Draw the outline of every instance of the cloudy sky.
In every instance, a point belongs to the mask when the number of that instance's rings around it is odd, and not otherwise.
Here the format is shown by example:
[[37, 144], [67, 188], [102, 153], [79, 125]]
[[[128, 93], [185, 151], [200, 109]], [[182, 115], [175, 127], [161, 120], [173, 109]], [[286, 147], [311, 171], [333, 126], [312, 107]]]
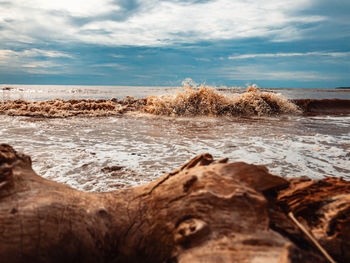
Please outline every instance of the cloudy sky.
[[350, 1], [342, 0], [170, 0], [0, 0], [0, 83], [15, 84], [61, 84], [102, 85], [148, 85], [173, 86], [180, 85], [182, 80], [189, 77], [200, 83], [204, 82], [211, 85], [243, 86], [252, 82], [264, 87], [320, 87], [331, 88], [339, 86], [350, 86]]

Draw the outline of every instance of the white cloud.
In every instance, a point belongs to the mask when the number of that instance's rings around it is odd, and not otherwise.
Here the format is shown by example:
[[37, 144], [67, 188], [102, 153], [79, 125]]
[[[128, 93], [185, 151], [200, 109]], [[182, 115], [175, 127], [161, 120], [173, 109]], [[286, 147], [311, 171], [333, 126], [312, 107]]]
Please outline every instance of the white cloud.
[[111, 57], [118, 58], [125, 58], [125, 55], [117, 54], [112, 54]]
[[29, 49], [19, 53], [23, 55], [24, 56], [34, 57], [37, 56], [41, 56], [53, 58], [64, 57], [68, 58], [72, 58], [72, 56], [68, 54], [62, 52], [50, 50], [34, 49]]
[[31, 62], [27, 64], [23, 64], [22, 67], [25, 68], [50, 68], [57, 67], [59, 64], [51, 62], [52, 61], [34, 61], [32, 62]]
[[[131, 17], [126, 21], [121, 22], [109, 20], [92, 22], [83, 26], [78, 33], [78, 37], [83, 41], [92, 42], [104, 42], [109, 44], [146, 45], [159, 45], [177, 42], [193, 42], [199, 40], [228, 39], [250, 37], [256, 37], [273, 36], [277, 38], [276, 32], [280, 36], [282, 30], [287, 27], [291, 27], [290, 23], [305, 23], [321, 21], [323, 18], [319, 16], [298, 16], [288, 15], [291, 10], [299, 8], [310, 1], [304, 0], [292, 1], [288, 0], [280, 1], [271, 0], [266, 3], [257, 4], [256, 1], [230, 0], [217, 0], [203, 3], [191, 4], [193, 5], [176, 2], [145, 1], [143, 12]], [[83, 32], [101, 31], [110, 32], [107, 34], [101, 34], [95, 39], [92, 34], [83, 34]], [[298, 36], [299, 32], [295, 31], [289, 38], [294, 38]], [[290, 28], [286, 29], [291, 32]], [[284, 36], [286, 39], [287, 33]]]
[[64, 73], [68, 73], [63, 71], [50, 70], [39, 68], [27, 68], [29, 69], [24, 69], [23, 71], [30, 74], [39, 74], [41, 75], [45, 74], [50, 75], [59, 75]]
[[[17, 42], [56, 41], [72, 41], [110, 45], [156, 46], [177, 43], [190, 43], [202, 40], [218, 40], [251, 37], [269, 37], [275, 40], [288, 40], [300, 37], [301, 31], [294, 25], [323, 21], [325, 17], [310, 15], [296, 15], [297, 11], [306, 8], [313, 0], [271, 0], [261, 1], [233, 0], [216, 0], [199, 3], [188, 3], [176, 1], [139, 0], [140, 7], [137, 12], [122, 21], [118, 21], [110, 19], [95, 19], [97, 15], [116, 14], [124, 10], [110, 0], [63, 0], [59, 1], [39, 0], [12, 0], [10, 7], [6, 6], [0, 7], [0, 22], [4, 29], [0, 30], [0, 39]], [[88, 23], [83, 24], [73, 23], [72, 17], [84, 17]]]
[[16, 55], [16, 52], [11, 50], [0, 50], [0, 59], [1, 59], [0, 61], [3, 61], [8, 58], [12, 56]]
[[303, 53], [269, 53], [253, 54], [249, 54], [237, 55], [229, 56], [228, 59], [234, 60], [238, 60], [254, 58], [269, 58], [288, 57], [309, 56], [323, 56], [336, 57], [340, 57], [349, 56], [350, 52], [307, 52]]
[[327, 76], [323, 75], [318, 72], [312, 71], [277, 71], [275, 72], [265, 72], [264, 74], [265, 78], [263, 79], [268, 80], [288, 80], [307, 81], [335, 80], [335, 77], [329, 75]]
[[100, 64], [95, 64], [89, 65], [90, 67], [99, 68], [104, 68], [106, 67], [114, 69], [123, 70], [127, 69], [127, 67], [123, 65], [116, 63], [102, 63]]
[[73, 16], [80, 17], [86, 17], [99, 15], [107, 13], [111, 11], [117, 11], [121, 8], [117, 5], [115, 5], [113, 0], [12, 0], [12, 3], [14, 3], [18, 6], [31, 9], [33, 7], [39, 10], [46, 11], [57, 11], [65, 13]]
[[68, 58], [72, 58], [72, 56], [68, 54], [62, 52], [50, 50], [44, 50], [33, 48], [34, 49], [29, 49], [21, 51], [15, 51], [8, 49], [0, 49], [0, 57], [2, 60], [7, 59], [12, 59], [15, 57], [22, 57], [20, 58], [27, 57], [36, 57], [40, 56], [52, 58], [64, 57]]
[[263, 66], [249, 65], [251, 66], [242, 66], [234, 67], [222, 68], [216, 73], [223, 78], [231, 80], [245, 80], [249, 81], [262, 80], [285, 80], [289, 81], [292, 80], [304, 82], [312, 81], [331, 80], [335, 80], [337, 77], [330, 74], [329, 75], [325, 75], [321, 73], [313, 71], [297, 71], [299, 70], [291, 71], [277, 71], [274, 69], [269, 69]]
[[[15, 51], [8, 49], [0, 49], [0, 70], [2, 66], [7, 70], [12, 69], [17, 72], [18, 71], [26, 72], [32, 74], [57, 74], [62, 73], [61, 69], [64, 64], [51, 60], [60, 57], [69, 58], [73, 57], [69, 55], [58, 51], [51, 50], [31, 49], [20, 51]], [[45, 57], [45, 60], [41, 60], [39, 57]]]

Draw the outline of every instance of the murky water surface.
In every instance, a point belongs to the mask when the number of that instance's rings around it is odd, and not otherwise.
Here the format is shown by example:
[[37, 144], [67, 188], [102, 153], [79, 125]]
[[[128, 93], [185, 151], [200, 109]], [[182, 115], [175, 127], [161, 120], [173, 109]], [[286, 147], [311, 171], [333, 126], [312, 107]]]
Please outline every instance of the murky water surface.
[[216, 158], [229, 157], [231, 161], [244, 161], [249, 163], [264, 164], [275, 174], [289, 177], [300, 176], [309, 176], [313, 178], [321, 178], [325, 176], [335, 176], [350, 179], [350, 116], [319, 116], [315, 117], [293, 116], [238, 118], [229, 117], [209, 118], [202, 117], [182, 118], [163, 117], [137, 113], [130, 113], [122, 116], [102, 117], [72, 117], [60, 119], [21, 117], [0, 115], [0, 142], [9, 144], [31, 156], [33, 161], [33, 166], [37, 173], [45, 177], [68, 184], [75, 188], [87, 191], [106, 191], [148, 182], [177, 167], [194, 156], [206, 152], [210, 153]]

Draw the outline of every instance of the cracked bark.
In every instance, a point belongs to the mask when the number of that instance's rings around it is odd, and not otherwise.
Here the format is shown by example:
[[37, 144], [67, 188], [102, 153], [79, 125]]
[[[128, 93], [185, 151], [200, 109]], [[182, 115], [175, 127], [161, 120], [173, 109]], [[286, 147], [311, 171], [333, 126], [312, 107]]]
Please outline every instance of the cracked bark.
[[309, 230], [337, 262], [350, 262], [350, 238], [350, 186], [348, 182], [338, 178], [327, 178], [323, 180], [313, 181], [305, 178], [291, 179], [287, 180], [269, 173], [265, 167], [241, 163], [227, 163], [227, 159], [216, 161], [208, 153], [198, 156], [178, 169], [151, 183], [118, 191], [103, 193], [88, 193], [75, 190], [67, 186], [40, 177], [31, 169], [31, 161], [28, 156], [18, 153], [9, 145], [0, 145], [0, 262], [267, 262], [327, 262], [315, 247], [293, 223], [286, 214], [291, 211]]

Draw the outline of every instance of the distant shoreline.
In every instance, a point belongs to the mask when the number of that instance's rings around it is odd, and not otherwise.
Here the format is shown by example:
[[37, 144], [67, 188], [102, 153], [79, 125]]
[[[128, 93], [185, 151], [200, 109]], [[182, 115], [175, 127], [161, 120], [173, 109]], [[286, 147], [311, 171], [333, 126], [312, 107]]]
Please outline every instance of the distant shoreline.
[[350, 87], [337, 87], [334, 89], [350, 89]]

